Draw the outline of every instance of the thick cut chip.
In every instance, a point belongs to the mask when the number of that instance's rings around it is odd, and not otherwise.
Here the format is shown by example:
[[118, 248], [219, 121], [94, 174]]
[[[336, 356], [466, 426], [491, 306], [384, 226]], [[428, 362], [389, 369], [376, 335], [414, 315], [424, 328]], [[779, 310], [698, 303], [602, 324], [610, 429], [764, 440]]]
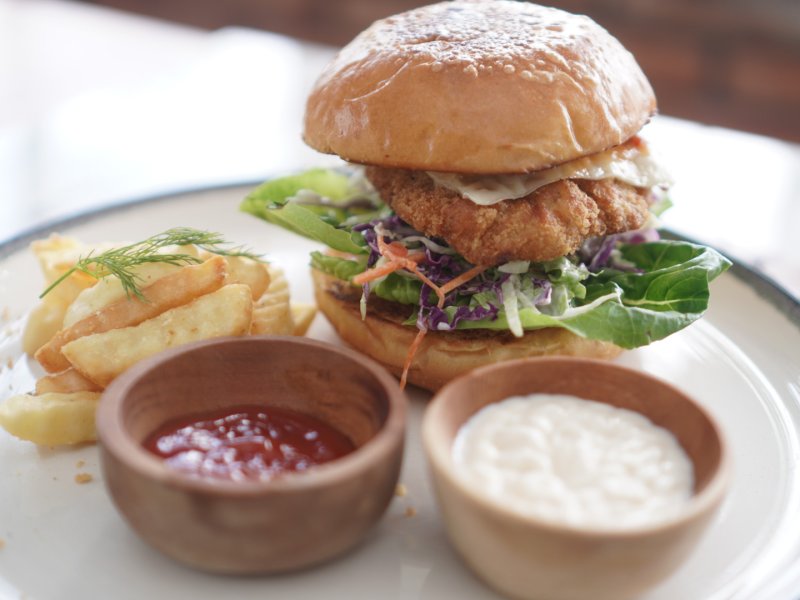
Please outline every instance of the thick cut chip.
[[60, 372], [70, 367], [70, 363], [61, 351], [64, 345], [85, 336], [136, 325], [176, 307], [186, 304], [196, 298], [219, 289], [222, 285], [227, 273], [227, 266], [223, 257], [215, 257], [199, 265], [183, 267], [174, 272], [160, 278], [142, 290], [143, 300], [135, 297], [119, 299], [71, 326], [58, 332], [50, 341], [36, 352], [35, 359], [49, 372]]
[[53, 445], [75, 444], [94, 441], [96, 437], [95, 428], [95, 412], [101, 394], [95, 392], [76, 392], [74, 393], [48, 393], [40, 395], [20, 395], [12, 397], [0, 404], [0, 425], [14, 436], [42, 445]]
[[[31, 248], [38, 260], [48, 286], [50, 285], [72, 268], [81, 256], [85, 256], [92, 252], [93, 248], [73, 238], [53, 234], [48, 238], [35, 241], [31, 244]], [[96, 283], [96, 279], [81, 272], [74, 272], [48, 294], [47, 299], [57, 299], [61, 304], [68, 305], [85, 289], [92, 286]], [[103, 244], [97, 251], [107, 250], [108, 244]]]
[[233, 284], [196, 299], [188, 304], [165, 312], [136, 326], [112, 330], [82, 337], [63, 346], [62, 352], [81, 374], [104, 388], [117, 376], [137, 362], [168, 348], [204, 339], [232, 335], [246, 335], [250, 329], [253, 307], [250, 287], [244, 284]]
[[77, 371], [73, 367], [60, 373], [49, 375], [42, 378], [37, 381], [35, 390], [37, 395], [48, 393], [67, 393], [85, 391], [97, 392], [102, 391], [102, 388], [84, 377]]
[[[82, 291], [75, 300], [68, 308], [64, 318], [63, 328], [67, 328], [81, 321], [107, 306], [119, 301], [126, 301], [128, 297], [118, 277], [105, 277], [97, 281], [95, 285]], [[161, 278], [181, 269], [184, 266], [165, 263], [148, 263], [134, 268], [137, 286], [141, 289], [145, 289]]]
[[288, 304], [290, 296], [289, 286], [283, 270], [273, 265], [268, 265], [268, 271], [271, 279], [269, 287], [266, 291], [259, 299], [258, 304], [264, 306], [278, 304]]
[[304, 336], [310, 327], [313, 320], [317, 313], [317, 309], [315, 305], [302, 303], [292, 303], [290, 307], [294, 325], [293, 335], [298, 336]]
[[254, 307], [252, 324], [250, 333], [254, 335], [270, 334], [275, 335], [292, 335], [294, 331], [294, 322], [289, 303], [289, 289], [287, 280], [282, 270], [270, 264], [269, 269], [271, 281], [269, 286], [265, 293], [259, 298]]
[[[119, 278], [113, 276], [100, 278], [93, 286], [83, 291], [69, 307], [64, 319], [64, 328], [69, 327], [115, 301], [129, 297]], [[161, 278], [183, 268], [186, 264], [172, 264], [165, 262], [149, 262], [131, 266], [130, 271], [134, 275], [137, 285], [141, 289], [147, 288]], [[199, 258], [199, 254], [195, 246], [168, 246], [161, 249], [160, 254], [181, 254]]]
[[252, 289], [252, 297], [254, 301], [261, 297], [269, 287], [270, 283], [270, 275], [266, 266], [262, 263], [246, 257], [229, 256], [224, 258], [228, 265], [228, 274], [225, 281], [225, 285], [236, 283], [241, 283], [246, 284]]
[[288, 304], [284, 305], [261, 306], [256, 306], [253, 311], [253, 321], [250, 332], [253, 335], [293, 335], [294, 329], [293, 317]]
[[48, 295], [29, 313], [22, 338], [23, 349], [28, 355], [32, 356], [44, 345], [61, 329], [67, 306], [57, 299]]

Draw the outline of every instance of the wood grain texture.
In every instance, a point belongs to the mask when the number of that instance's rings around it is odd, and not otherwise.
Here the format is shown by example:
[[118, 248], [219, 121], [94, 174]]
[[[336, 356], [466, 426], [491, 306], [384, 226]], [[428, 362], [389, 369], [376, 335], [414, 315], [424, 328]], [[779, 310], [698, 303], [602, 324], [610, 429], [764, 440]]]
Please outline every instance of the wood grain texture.
[[[104, 477], [113, 500], [130, 525], [151, 545], [179, 561], [199, 569], [232, 574], [283, 572], [326, 561], [355, 546], [381, 517], [393, 496], [402, 458], [406, 401], [395, 380], [377, 365], [351, 351], [307, 339], [257, 336], [207, 341], [169, 351], [136, 366], [115, 381], [104, 394], [97, 420]], [[144, 439], [166, 421], [206, 411], [249, 404], [263, 404], [292, 409], [321, 419], [346, 435], [358, 447], [352, 454], [302, 472], [286, 473], [271, 480], [238, 482], [193, 477], [172, 470], [140, 445]]]
[[[443, 388], [431, 402], [423, 423], [423, 442], [433, 475], [438, 501], [451, 541], [467, 563], [485, 581], [509, 597], [533, 600], [620, 600], [636, 597], [669, 575], [688, 556], [724, 497], [729, 471], [726, 446], [719, 429], [705, 411], [676, 388], [641, 372], [594, 360], [567, 358], [546, 358], [514, 361], [479, 369]], [[582, 528], [558, 525], [538, 518], [518, 515], [455, 477], [451, 446], [460, 427], [480, 408], [508, 397], [533, 393], [568, 394], [639, 412], [674, 434], [694, 464], [695, 492], [681, 514], [659, 523], [616, 530]]]

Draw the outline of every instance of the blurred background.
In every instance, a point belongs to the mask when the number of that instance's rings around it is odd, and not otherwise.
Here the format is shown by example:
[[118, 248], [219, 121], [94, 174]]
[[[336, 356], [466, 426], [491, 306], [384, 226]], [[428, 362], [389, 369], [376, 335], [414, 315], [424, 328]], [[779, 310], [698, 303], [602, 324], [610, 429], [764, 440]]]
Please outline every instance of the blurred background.
[[[0, 0], [0, 242], [43, 223], [126, 200], [231, 183], [251, 182], [336, 161], [305, 146], [300, 137], [305, 99], [317, 76], [339, 48], [376, 19], [427, 3], [421, 0]], [[666, 228], [709, 244], [769, 274], [800, 298], [800, 253], [796, 240], [800, 225], [800, 21], [800, 0], [557, 0], [553, 5], [593, 17], [633, 52], [656, 90], [661, 114], [642, 133], [676, 181], [670, 193], [676, 205], [663, 216]]]
[[[800, 142], [800, 0], [556, 0], [548, 2], [541, 3], [590, 16], [617, 37], [635, 56], [654, 86], [662, 113]], [[303, 39], [333, 45], [343, 45], [374, 20], [429, 2], [415, 0], [89, 0], [95, 3], [213, 30], [232, 25], [252, 27], [283, 33]]]

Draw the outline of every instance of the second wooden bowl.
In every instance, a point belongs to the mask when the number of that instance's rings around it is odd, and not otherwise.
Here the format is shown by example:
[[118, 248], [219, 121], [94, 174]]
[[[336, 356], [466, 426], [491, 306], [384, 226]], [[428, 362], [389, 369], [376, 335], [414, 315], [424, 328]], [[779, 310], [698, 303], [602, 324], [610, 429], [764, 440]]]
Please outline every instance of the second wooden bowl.
[[[567, 357], [517, 360], [481, 368], [449, 384], [438, 393], [426, 411], [423, 423], [423, 439], [440, 507], [451, 542], [470, 567], [488, 583], [510, 597], [531, 600], [621, 600], [637, 596], [666, 577], [685, 560], [724, 497], [729, 470], [726, 446], [720, 430], [711, 417], [695, 402], [673, 386], [644, 373], [605, 362]], [[482, 407], [509, 397], [537, 393], [571, 395], [638, 412], [675, 435], [694, 467], [694, 494], [677, 515], [651, 524], [619, 529], [568, 526], [517, 513], [459, 478], [452, 455], [453, 442], [461, 426]]]

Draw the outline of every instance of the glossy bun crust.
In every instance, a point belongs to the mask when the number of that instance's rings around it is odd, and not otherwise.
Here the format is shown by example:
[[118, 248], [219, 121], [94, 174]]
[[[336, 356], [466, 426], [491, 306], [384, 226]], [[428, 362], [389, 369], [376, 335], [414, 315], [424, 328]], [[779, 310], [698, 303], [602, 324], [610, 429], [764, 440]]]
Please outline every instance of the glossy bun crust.
[[427, 6], [378, 21], [345, 47], [321, 75], [307, 101], [303, 138], [310, 146], [353, 162], [411, 169], [474, 173], [508, 173], [534, 171], [613, 147], [634, 136], [657, 109], [653, 90], [632, 55], [617, 40], [589, 18], [525, 2], [506, 0], [455, 1]]
[[[452, 332], [428, 332], [415, 356], [408, 377], [408, 382], [431, 391], [437, 390], [451, 380], [479, 366], [519, 358], [555, 355], [607, 359], [611, 359], [621, 354], [622, 348], [607, 342], [585, 339], [560, 328], [547, 328], [526, 333], [522, 338], [517, 338], [507, 331], [467, 330]], [[353, 348], [371, 357], [397, 376], [401, 375], [408, 350], [417, 334], [416, 327], [401, 325], [410, 310], [407, 306], [371, 299], [366, 319], [362, 321], [358, 303], [360, 290], [344, 282], [312, 269], [316, 303], [342, 339]]]

